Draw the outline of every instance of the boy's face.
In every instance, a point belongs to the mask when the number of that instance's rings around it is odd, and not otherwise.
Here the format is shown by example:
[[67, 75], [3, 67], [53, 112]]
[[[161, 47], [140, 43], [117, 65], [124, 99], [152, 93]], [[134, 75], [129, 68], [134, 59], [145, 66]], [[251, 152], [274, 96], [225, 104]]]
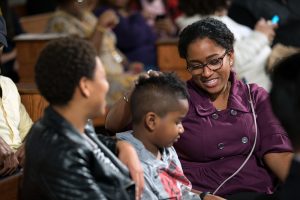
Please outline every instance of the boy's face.
[[188, 100], [186, 99], [180, 99], [179, 101], [178, 99], [178, 103], [176, 106], [176, 111], [173, 111], [168, 113], [163, 117], [158, 119], [158, 122], [154, 132], [153, 138], [152, 142], [154, 142], [156, 146], [160, 147], [160, 148], [172, 146], [174, 142], [177, 142], [184, 130], [182, 123], [182, 119], [184, 118], [188, 111], [189, 106], [188, 104]]

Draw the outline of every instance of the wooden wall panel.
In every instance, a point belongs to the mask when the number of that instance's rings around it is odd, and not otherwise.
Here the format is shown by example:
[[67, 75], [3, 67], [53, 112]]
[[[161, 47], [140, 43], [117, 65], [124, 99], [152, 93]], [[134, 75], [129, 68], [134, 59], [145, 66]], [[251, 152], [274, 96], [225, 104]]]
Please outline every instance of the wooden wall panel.
[[52, 15], [54, 13], [43, 13], [45, 14], [40, 14], [28, 16], [22, 17], [20, 18], [20, 22], [25, 32], [30, 33], [41, 33], [45, 32], [45, 29], [49, 19]]
[[18, 174], [13, 175], [1, 180], [0, 181], [0, 194], [1, 200], [16, 200], [20, 199], [20, 190], [22, 182], [23, 175], [22, 173], [18, 173]]
[[162, 40], [157, 42], [157, 49], [158, 65], [161, 71], [174, 72], [176, 72], [179, 77], [183, 80], [187, 80], [191, 78], [191, 76], [187, 70], [186, 69], [186, 63], [184, 59], [180, 58], [178, 51], [177, 45], [178, 43], [177, 39], [174, 39], [170, 40]]

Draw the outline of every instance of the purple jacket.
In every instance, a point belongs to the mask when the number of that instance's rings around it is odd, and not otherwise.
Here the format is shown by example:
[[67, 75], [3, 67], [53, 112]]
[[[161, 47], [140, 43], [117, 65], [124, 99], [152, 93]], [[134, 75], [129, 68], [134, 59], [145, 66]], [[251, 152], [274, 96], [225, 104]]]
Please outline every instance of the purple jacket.
[[[189, 105], [189, 111], [183, 122], [185, 132], [179, 141], [174, 145], [181, 161], [184, 173], [192, 183], [194, 189], [213, 192], [221, 183], [238, 169], [249, 153], [253, 144], [255, 133], [254, 122], [249, 101], [249, 95], [247, 87], [244, 83], [236, 79], [236, 75], [231, 71], [230, 79], [232, 84], [227, 110], [217, 111], [210, 101], [207, 95], [191, 80], [187, 82], [187, 85], [190, 96]], [[243, 191], [249, 191], [267, 193], [273, 193], [275, 181], [274, 175], [269, 172], [265, 167], [263, 163], [263, 157], [266, 153], [275, 152], [282, 152], [293, 151], [287, 135], [272, 112], [267, 91], [253, 83], [251, 86], [251, 93], [257, 118], [258, 132], [258, 138], [255, 150], [247, 163], [241, 171], [221, 188], [217, 194], [222, 196], [232, 194]]]

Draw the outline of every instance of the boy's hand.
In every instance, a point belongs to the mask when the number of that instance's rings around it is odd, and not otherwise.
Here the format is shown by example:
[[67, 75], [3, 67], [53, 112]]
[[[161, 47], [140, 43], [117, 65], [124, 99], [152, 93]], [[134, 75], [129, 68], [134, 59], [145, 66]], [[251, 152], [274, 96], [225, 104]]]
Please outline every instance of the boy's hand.
[[143, 169], [140, 162], [137, 154], [133, 146], [128, 143], [129, 142], [123, 141], [118, 141], [117, 144], [117, 149], [119, 153], [118, 158], [126, 165], [129, 170], [131, 176], [136, 185], [136, 200], [140, 200], [144, 190], [144, 176]]

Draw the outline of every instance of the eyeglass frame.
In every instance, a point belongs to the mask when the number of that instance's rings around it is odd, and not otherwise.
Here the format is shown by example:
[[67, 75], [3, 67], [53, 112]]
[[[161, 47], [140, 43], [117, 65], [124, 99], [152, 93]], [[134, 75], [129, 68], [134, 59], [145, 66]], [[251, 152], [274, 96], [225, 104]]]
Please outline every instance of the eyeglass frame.
[[[201, 64], [199, 63], [195, 65], [193, 65], [197, 67], [193, 69], [190, 69], [189, 63], [190, 64], [188, 60], [186, 60], [187, 64], [187, 70], [191, 73], [196, 70], [200, 70], [199, 69], [203, 70], [205, 66], [206, 67], [207, 66], [210, 70], [215, 71], [221, 69], [223, 65], [223, 60], [226, 55], [230, 53], [230, 51], [226, 50], [223, 55], [217, 58], [213, 59], [212, 59], [206, 63], [205, 64]], [[221, 64], [219, 68], [215, 69], [212, 69], [208, 66], [211, 65], [210, 62], [215, 60], [219, 60], [217, 61], [221, 62]]]

